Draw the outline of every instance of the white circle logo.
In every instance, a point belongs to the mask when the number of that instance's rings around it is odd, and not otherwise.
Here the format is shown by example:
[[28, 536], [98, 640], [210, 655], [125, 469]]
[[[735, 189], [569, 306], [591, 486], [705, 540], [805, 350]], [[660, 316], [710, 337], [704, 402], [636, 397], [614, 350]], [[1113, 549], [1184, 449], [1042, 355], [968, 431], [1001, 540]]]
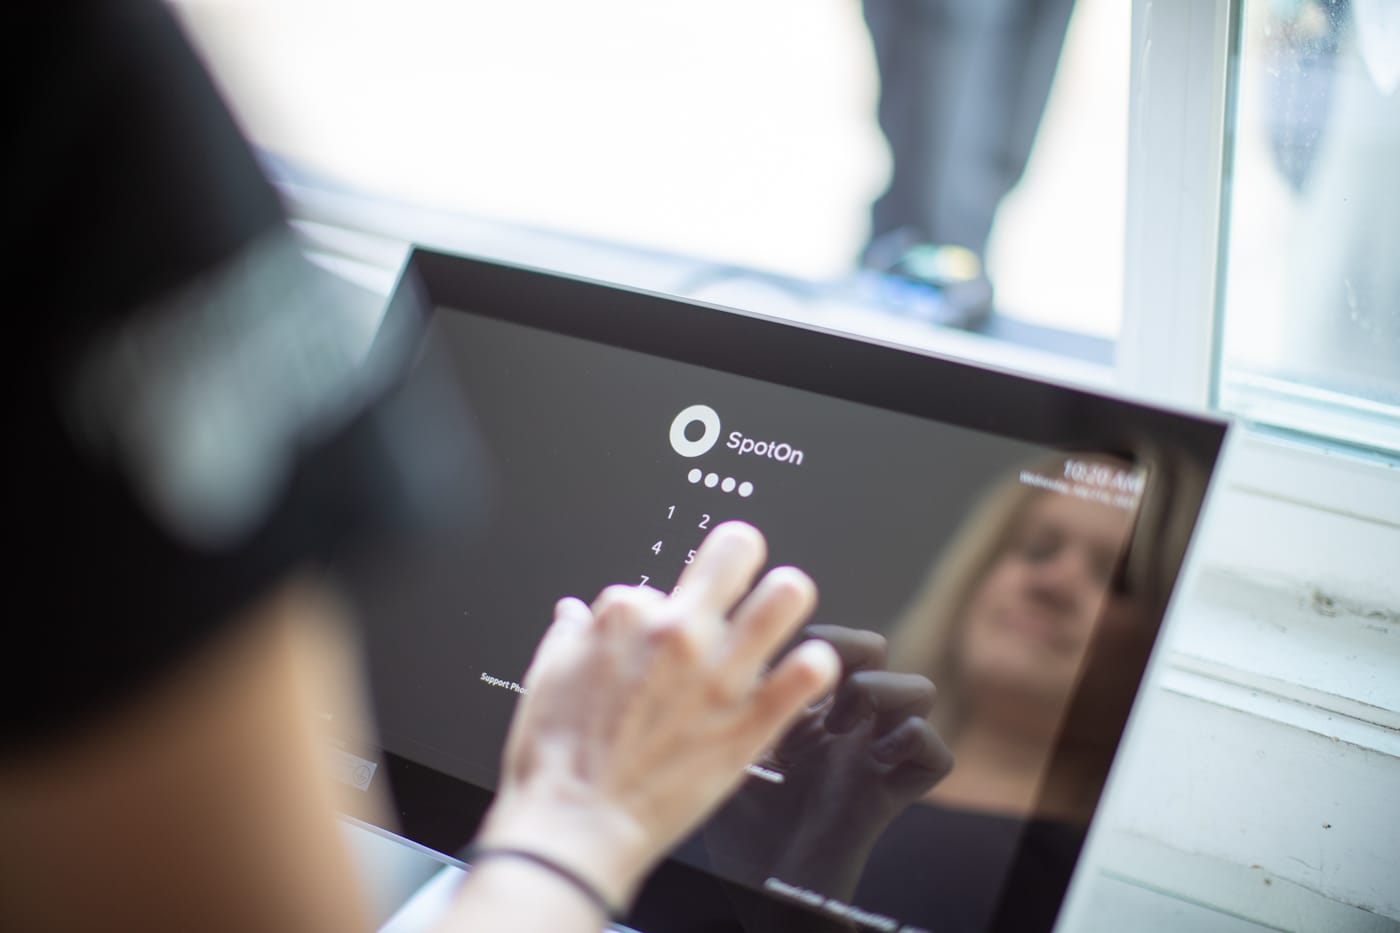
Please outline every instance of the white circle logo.
[[[710, 406], [697, 404], [686, 408], [678, 414], [671, 424], [669, 439], [674, 450], [683, 457], [691, 458], [700, 456], [709, 451], [719, 439], [721, 428], [719, 416]], [[689, 440], [685, 434], [691, 423], [699, 422], [704, 429], [702, 435], [696, 440]]]

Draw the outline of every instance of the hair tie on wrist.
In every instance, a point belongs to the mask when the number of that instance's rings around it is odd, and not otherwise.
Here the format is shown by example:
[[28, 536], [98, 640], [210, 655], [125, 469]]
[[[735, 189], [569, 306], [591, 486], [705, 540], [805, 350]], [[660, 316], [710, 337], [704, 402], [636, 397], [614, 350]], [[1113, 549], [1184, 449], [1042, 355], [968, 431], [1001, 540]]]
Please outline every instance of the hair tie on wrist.
[[489, 857], [512, 857], [524, 860], [546, 869], [567, 882], [598, 907], [611, 922], [621, 922], [625, 916], [625, 911], [613, 906], [596, 887], [572, 870], [550, 858], [529, 850], [505, 847], [486, 847], [470, 844], [461, 851], [458, 857], [467, 864]]

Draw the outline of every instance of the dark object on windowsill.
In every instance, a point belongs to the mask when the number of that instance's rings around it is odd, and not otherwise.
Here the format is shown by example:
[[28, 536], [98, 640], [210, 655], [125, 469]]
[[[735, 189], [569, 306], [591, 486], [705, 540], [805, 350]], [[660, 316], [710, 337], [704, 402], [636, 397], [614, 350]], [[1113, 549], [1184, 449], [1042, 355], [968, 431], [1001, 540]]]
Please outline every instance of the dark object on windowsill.
[[858, 278], [879, 305], [901, 315], [919, 318], [940, 325], [972, 330], [981, 327], [991, 313], [993, 290], [979, 257], [974, 251], [958, 245], [911, 242], [907, 236], [877, 238], [867, 250], [862, 261], [863, 268]]

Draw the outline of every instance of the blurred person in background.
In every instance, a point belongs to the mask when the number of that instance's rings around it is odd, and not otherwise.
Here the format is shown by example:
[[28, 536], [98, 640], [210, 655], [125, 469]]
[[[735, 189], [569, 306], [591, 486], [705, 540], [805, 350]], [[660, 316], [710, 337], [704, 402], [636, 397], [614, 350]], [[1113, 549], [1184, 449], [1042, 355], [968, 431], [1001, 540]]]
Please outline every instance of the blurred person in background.
[[901, 293], [914, 302], [919, 291], [935, 291], [943, 303], [936, 319], [955, 326], [977, 325], [991, 309], [992, 287], [984, 272], [987, 243], [998, 206], [1023, 175], [1047, 100], [1072, 11], [1071, 0], [863, 0], [864, 14], [873, 44], [880, 81], [878, 120], [892, 154], [892, 173], [887, 189], [872, 205], [870, 236], [862, 254], [862, 266], [911, 285]]
[[[22, 338], [15, 451], [19, 596], [3, 654], [3, 741], [0, 745], [0, 928], [8, 930], [356, 930], [368, 926], [321, 768], [315, 713], [326, 696], [360, 691], [347, 610], [333, 586], [335, 566], [355, 542], [422, 522], [470, 521], [472, 510], [441, 478], [472, 468], [471, 446], [449, 422], [457, 401], [445, 391], [405, 392], [398, 377], [412, 360], [412, 341], [347, 310], [344, 291], [307, 267], [249, 150], [168, 12], [157, 2], [98, 0], [55, 4], [6, 24], [7, 59], [21, 64], [24, 80], [8, 83], [11, 202], [5, 216], [5, 279]], [[746, 525], [716, 528], [687, 569], [682, 598], [633, 587], [607, 589], [592, 605], [565, 598], [535, 656], [506, 750], [499, 794], [477, 838], [478, 855], [445, 926], [458, 929], [592, 930], [625, 908], [653, 864], [741, 781], [742, 772], [837, 675], [830, 647], [814, 641], [767, 665], [811, 611], [816, 590], [800, 571], [779, 567], [750, 588], [766, 558], [762, 536]]]

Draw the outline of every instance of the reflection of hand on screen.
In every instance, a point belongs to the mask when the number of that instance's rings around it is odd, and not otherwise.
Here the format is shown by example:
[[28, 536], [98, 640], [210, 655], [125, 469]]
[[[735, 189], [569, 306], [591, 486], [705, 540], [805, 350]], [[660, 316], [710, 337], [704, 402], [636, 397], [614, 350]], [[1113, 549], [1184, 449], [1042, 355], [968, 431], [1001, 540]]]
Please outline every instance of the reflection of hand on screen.
[[843, 661], [843, 678], [827, 701], [806, 711], [776, 746], [769, 761], [781, 781], [749, 780], [706, 830], [706, 841], [718, 865], [746, 881], [760, 884], [769, 876], [839, 898], [851, 896], [871, 848], [888, 823], [952, 769], [952, 754], [926, 718], [934, 703], [935, 687], [926, 677], [886, 671], [886, 640], [877, 633], [834, 625], [809, 626], [804, 633], [832, 644]]

